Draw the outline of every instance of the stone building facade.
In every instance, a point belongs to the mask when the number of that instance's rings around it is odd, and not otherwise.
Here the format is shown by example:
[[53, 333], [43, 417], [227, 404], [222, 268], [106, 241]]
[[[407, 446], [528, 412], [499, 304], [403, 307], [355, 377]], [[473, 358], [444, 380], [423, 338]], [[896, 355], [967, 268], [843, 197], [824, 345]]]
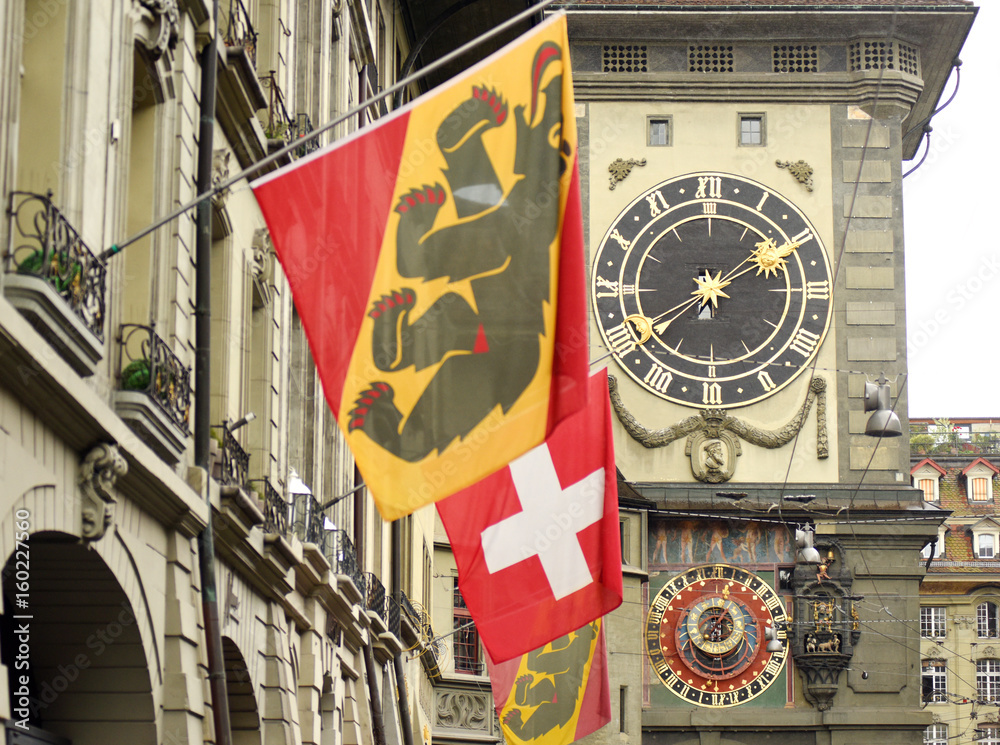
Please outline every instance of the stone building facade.
[[905, 439], [867, 436], [866, 386], [884, 377], [902, 433], [907, 431], [905, 391], [895, 386], [906, 370], [901, 171], [917, 150], [924, 123], [936, 107], [976, 12], [965, 2], [846, 3], [582, 2], [568, 7], [581, 155], [586, 244], [589, 255], [593, 358], [610, 354], [617, 463], [634, 500], [622, 511], [623, 531], [636, 537], [637, 602], [627, 600], [608, 620], [613, 722], [588, 742], [699, 743], [918, 743], [931, 720], [914, 677], [919, 664], [920, 551], [937, 533], [943, 513], [925, 508], [908, 475], [911, 462]]
[[[288, 288], [246, 179], [212, 197], [211, 377], [195, 381], [196, 211], [185, 212], [112, 256], [103, 252], [196, 196], [202, 62], [215, 25], [206, 0], [14, 0], [0, 9], [0, 189], [6, 212], [0, 226], [4, 258], [0, 281], [0, 519], [4, 526], [0, 706], [9, 743], [198, 743], [215, 741], [196, 538], [213, 519], [219, 624], [234, 743], [430, 743], [437, 722], [429, 689], [447, 663], [443, 648], [429, 649], [434, 513], [410, 516], [391, 527], [381, 521], [328, 412]], [[222, 0], [220, 9], [213, 180], [218, 184], [392, 83], [412, 40], [400, 4], [370, 0]], [[199, 384], [210, 386], [211, 467], [195, 466], [193, 396]], [[386, 113], [380, 103], [262, 170], [271, 170]]]
[[1000, 630], [997, 619], [1000, 606], [1000, 562], [997, 558], [999, 530], [995, 494], [1000, 456], [1000, 425], [990, 419], [965, 419], [911, 420], [910, 442], [913, 486], [923, 491], [926, 507], [943, 511], [947, 516], [934, 539], [926, 545], [919, 560], [928, 570], [921, 587], [920, 615], [922, 700], [933, 720], [925, 734], [925, 743], [1000, 742], [1000, 727], [996, 713], [1000, 664]]
[[[12, 0], [0, 12], [0, 184], [7, 211], [0, 230], [5, 253], [0, 282], [0, 544], [3, 548], [0, 708], [10, 743], [215, 742], [196, 538], [212, 520], [222, 646], [234, 743], [500, 742], [481, 651], [465, 619], [446, 537], [431, 509], [385, 525], [365, 493], [326, 405], [285, 280], [245, 179], [213, 198], [211, 420], [215, 441], [210, 468], [196, 468], [192, 440], [196, 304], [194, 212], [186, 213], [112, 256], [101, 253], [196, 195], [201, 56], [213, 28], [206, 0]], [[826, 745], [918, 742], [935, 712], [922, 709], [917, 671], [931, 655], [908, 619], [922, 617], [918, 552], [939, 534], [942, 513], [925, 505], [907, 477], [911, 456], [898, 440], [865, 437], [865, 380], [905, 373], [901, 163], [912, 158], [976, 11], [962, 0], [837, 3], [583, 2], [569, 7], [595, 358], [613, 349], [625, 602], [607, 618], [613, 721], [587, 742]], [[442, 5], [371, 0], [222, 0], [213, 161], [217, 184], [389, 85], [415, 45], [447, 21]], [[680, 347], [647, 313], [619, 328], [601, 318], [607, 296], [675, 288], [602, 275], [602, 260], [633, 247], [629, 227], [680, 205], [693, 211], [673, 228], [745, 222], [767, 246], [757, 255], [761, 283], [800, 272], [782, 297], [801, 311], [795, 324], [764, 316], [740, 338], [703, 325], [711, 345], [682, 370], [628, 356], [653, 338]], [[695, 685], [673, 672], [654, 631], [678, 632], [679, 617], [649, 615], [672, 591], [690, 614], [698, 582], [710, 609], [731, 581], [767, 600], [744, 639], [768, 686], [707, 674]], [[734, 297], [724, 259], [677, 253], [671, 268], [716, 308]], [[728, 344], [748, 343], [772, 364], [726, 375]], [[447, 25], [454, 42], [497, 21], [478, 12]], [[375, 104], [320, 139], [341, 137], [387, 110]], [[992, 479], [993, 462], [984, 456], [963, 477]], [[996, 526], [986, 516], [972, 526], [974, 546]], [[889, 384], [905, 432], [905, 394]], [[785, 334], [772, 357], [767, 322]], [[305, 145], [269, 168], [306, 154]], [[783, 234], [786, 219], [805, 226]]]

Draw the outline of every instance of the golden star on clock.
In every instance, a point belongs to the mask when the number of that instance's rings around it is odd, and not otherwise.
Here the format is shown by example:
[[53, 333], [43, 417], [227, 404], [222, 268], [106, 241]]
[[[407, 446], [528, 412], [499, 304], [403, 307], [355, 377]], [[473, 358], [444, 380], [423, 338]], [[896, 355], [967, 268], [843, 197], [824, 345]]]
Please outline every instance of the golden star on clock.
[[714, 278], [710, 274], [705, 277], [696, 277], [694, 280], [698, 286], [698, 289], [692, 292], [701, 302], [701, 308], [710, 302], [714, 307], [718, 307], [718, 297], [730, 298], [730, 296], [721, 291], [726, 287], [732, 283], [730, 281], [721, 279], [721, 269]]

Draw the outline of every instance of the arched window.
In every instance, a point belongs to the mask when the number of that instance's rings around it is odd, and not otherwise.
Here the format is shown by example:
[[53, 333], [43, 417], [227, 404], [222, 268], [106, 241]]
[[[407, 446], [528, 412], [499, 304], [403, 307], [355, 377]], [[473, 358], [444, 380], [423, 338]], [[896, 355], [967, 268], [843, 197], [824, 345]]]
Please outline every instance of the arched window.
[[998, 629], [998, 604], [991, 602], [984, 602], [977, 606], [977, 629], [979, 638], [995, 638], [1000, 636], [1000, 629]]

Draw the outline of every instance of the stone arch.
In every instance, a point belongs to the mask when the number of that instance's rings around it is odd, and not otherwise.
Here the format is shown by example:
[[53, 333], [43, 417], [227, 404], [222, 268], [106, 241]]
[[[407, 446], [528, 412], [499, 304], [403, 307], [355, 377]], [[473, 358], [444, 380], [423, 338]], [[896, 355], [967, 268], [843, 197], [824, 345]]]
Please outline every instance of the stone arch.
[[261, 720], [255, 694], [255, 687], [243, 655], [235, 642], [229, 637], [223, 636], [222, 647], [226, 675], [227, 697], [229, 705], [233, 745], [261, 745]]
[[[162, 637], [163, 621], [154, 617], [136, 559], [129, 548], [125, 538], [115, 529], [109, 530], [103, 539], [88, 544], [87, 549], [99, 556], [121, 590], [134, 613], [138, 630], [150, 671], [154, 675], [151, 679], [158, 702], [162, 681], [162, 655], [158, 640]], [[42, 484], [27, 490], [0, 520], [0, 557], [10, 557], [16, 549], [15, 538], [18, 532], [19, 514], [27, 513], [30, 534], [65, 534], [65, 540], [80, 541], [80, 505], [78, 497], [67, 498], [53, 484]], [[125, 507], [120, 503], [116, 506], [119, 512]], [[146, 575], [151, 570], [147, 560]]]
[[[33, 533], [28, 540], [9, 552], [2, 579], [4, 614], [0, 619], [0, 648], [7, 671], [13, 718], [81, 745], [102, 745], [110, 741], [155, 745], [158, 741], [151, 667], [141, 633], [140, 618], [118, 579], [100, 554], [80, 544], [75, 535], [45, 530]], [[28, 556], [30, 593], [22, 597], [18, 562]], [[19, 659], [26, 646], [29, 654]], [[20, 613], [31, 619], [14, 618]], [[21, 645], [26, 634], [30, 642]]]

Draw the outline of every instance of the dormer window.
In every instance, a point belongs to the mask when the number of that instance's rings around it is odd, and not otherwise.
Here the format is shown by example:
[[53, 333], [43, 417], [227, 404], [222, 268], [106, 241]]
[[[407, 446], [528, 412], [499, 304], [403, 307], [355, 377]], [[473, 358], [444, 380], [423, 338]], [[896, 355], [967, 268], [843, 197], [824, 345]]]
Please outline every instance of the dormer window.
[[970, 480], [970, 499], [973, 501], [989, 501], [992, 497], [991, 480], [984, 477], [975, 477]]
[[913, 481], [913, 486], [923, 491], [923, 499], [927, 502], [940, 502], [940, 480], [942, 476], [946, 475], [946, 471], [930, 459], [926, 458], [910, 470]]
[[993, 500], [993, 479], [1000, 471], [988, 461], [982, 458], [978, 458], [962, 471], [962, 475], [966, 478], [967, 486], [967, 497], [969, 502], [989, 502]]
[[993, 535], [982, 533], [977, 536], [976, 554], [978, 558], [986, 559], [995, 557], [995, 539]]
[[991, 518], [984, 518], [971, 527], [975, 557], [982, 560], [993, 560], [997, 557], [998, 542], [1000, 542], [1000, 523]]

